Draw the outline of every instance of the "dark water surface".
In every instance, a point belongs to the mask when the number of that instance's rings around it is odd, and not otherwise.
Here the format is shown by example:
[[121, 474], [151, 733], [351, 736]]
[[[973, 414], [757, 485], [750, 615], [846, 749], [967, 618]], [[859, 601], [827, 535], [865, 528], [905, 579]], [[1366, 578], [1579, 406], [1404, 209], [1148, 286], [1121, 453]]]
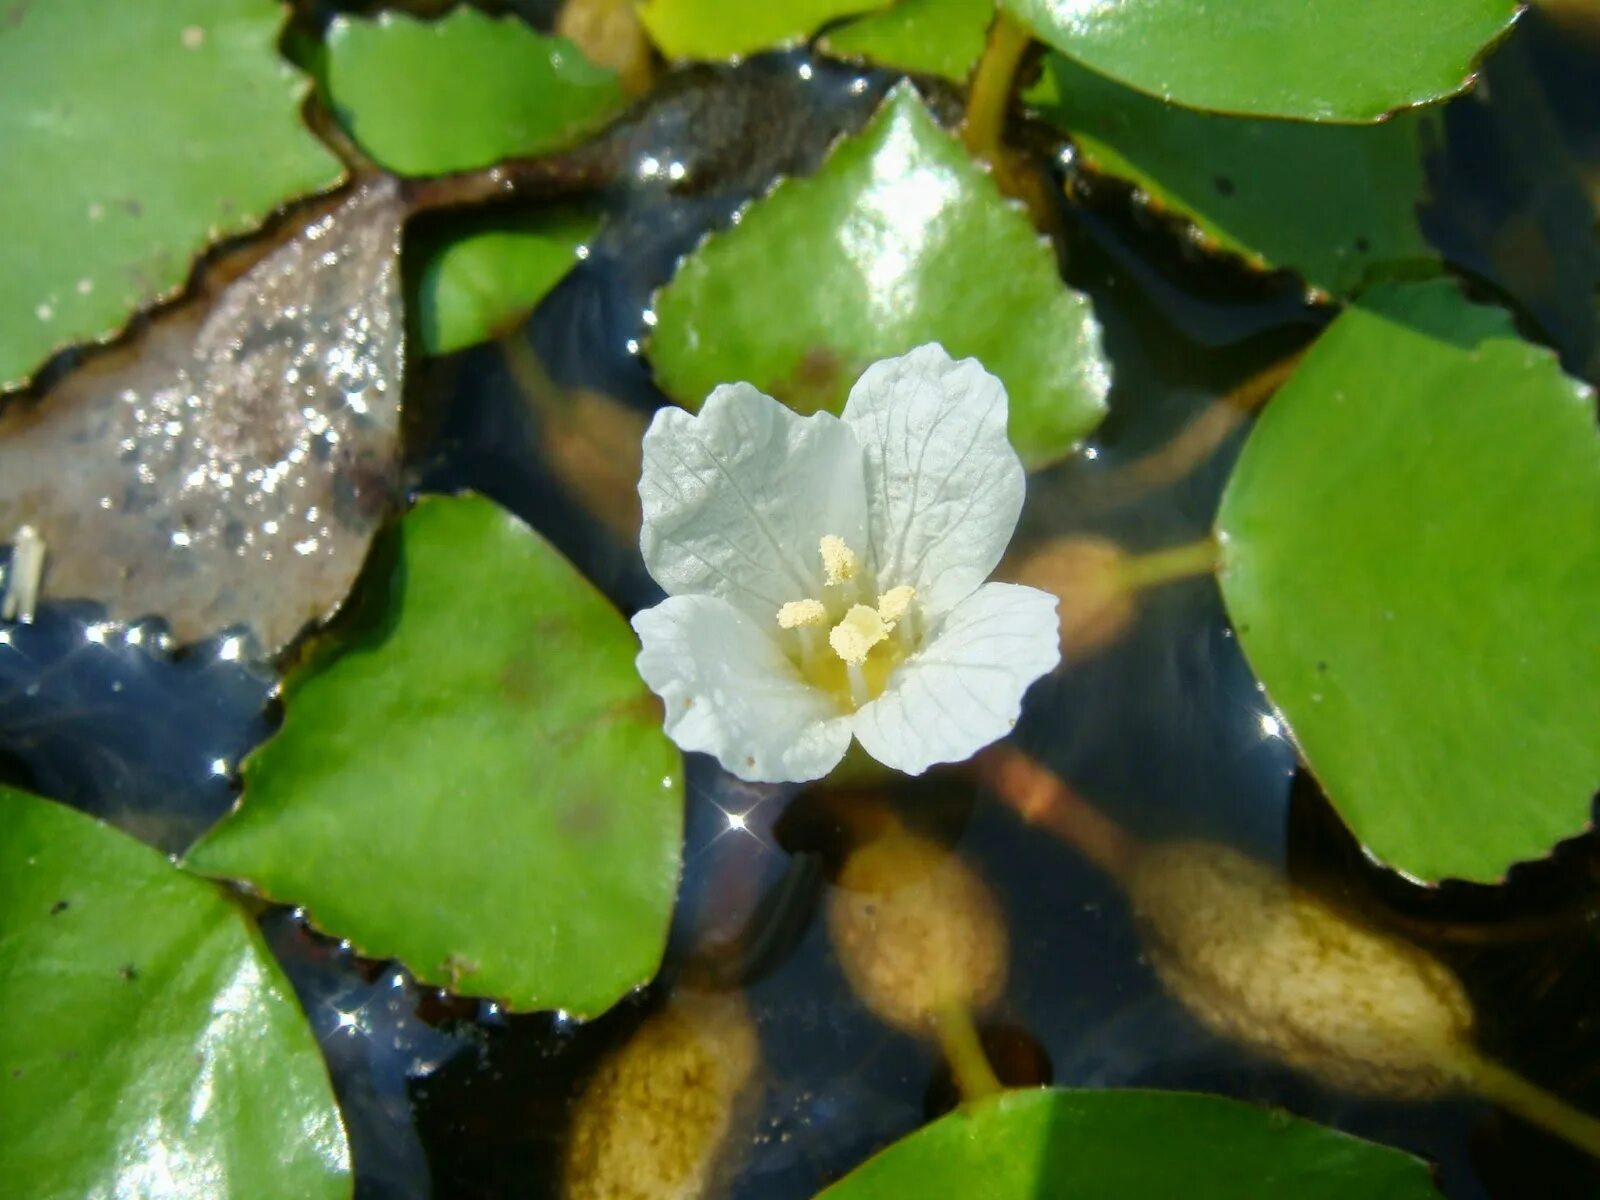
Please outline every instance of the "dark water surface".
[[[261, 917], [325, 1047], [353, 1141], [361, 1197], [554, 1197], [570, 1100], [594, 1064], [660, 1002], [678, 975], [715, 969], [724, 985], [745, 987], [761, 1033], [763, 1087], [731, 1157], [732, 1196], [802, 1200], [952, 1102], [936, 1048], [886, 1028], [850, 993], [816, 912], [829, 883], [826, 798], [740, 783], [691, 755], [685, 876], [668, 964], [660, 984], [586, 1026], [556, 1014], [517, 1016], [417, 987], [394, 966], [360, 961], [280, 908]], [[1304, 777], [1230, 634], [1214, 584], [1204, 579], [1155, 591], [1122, 641], [1036, 685], [1016, 741], [1142, 838], [1199, 836], [1230, 844], [1330, 889], [1419, 940], [1455, 966], [1475, 996], [1485, 1048], [1590, 1111], [1600, 1112], [1594, 847], [1586, 840], [1515, 874], [1506, 889], [1415, 889], [1367, 865]], [[1022, 822], [960, 775], [907, 783], [888, 801], [937, 826], [997, 893], [1012, 935], [1010, 987], [985, 1024], [1007, 1079], [1099, 1087], [1137, 1085], [1214, 1091], [1286, 1109], [1431, 1158], [1450, 1198], [1600, 1194], [1600, 1170], [1569, 1147], [1470, 1100], [1418, 1106], [1369, 1101], [1326, 1089], [1211, 1036], [1168, 997], [1145, 962], [1121, 892], [1070, 848]], [[1204, 536], [1243, 429], [1180, 483], [1130, 499], [1105, 486], [1121, 466], [1159, 447], [1207, 405], [1312, 337], [1329, 316], [1306, 303], [1296, 282], [1186, 255], [1175, 231], [1128, 208], [1115, 188], [1087, 186], [1084, 202], [1060, 210], [1065, 278], [1092, 296], [1116, 372], [1111, 414], [1086, 457], [1033, 477], [1019, 540], [1091, 531], [1137, 551]], [[602, 198], [609, 217], [586, 258], [516, 335], [559, 392], [588, 388], [642, 414], [663, 402], [638, 351], [652, 294], [684, 253], [783, 173], [812, 169], [837, 135], [863, 123], [892, 79], [792, 54], [683, 75], [647, 113], [608, 137], [617, 182]], [[174, 852], [228, 808], [238, 759], [271, 732], [274, 678], [227, 639], [174, 654], [155, 626], [107, 627], [83, 606], [48, 605], [33, 627], [6, 627], [0, 646], [0, 765], [9, 779], [72, 802]], [[1431, 167], [1427, 233], [1487, 298], [1512, 305], [1527, 334], [1553, 344], [1576, 374], [1598, 371], [1593, 189], [1600, 174], [1600, 60], [1593, 49], [1533, 17], [1489, 67], [1484, 94], [1452, 103]], [[539, 417], [503, 345], [415, 365], [407, 389], [417, 490], [480, 489], [540, 528], [629, 614], [659, 598], [634, 546], [591, 516], [551, 466]], [[649, 164], [685, 164], [677, 184]]]

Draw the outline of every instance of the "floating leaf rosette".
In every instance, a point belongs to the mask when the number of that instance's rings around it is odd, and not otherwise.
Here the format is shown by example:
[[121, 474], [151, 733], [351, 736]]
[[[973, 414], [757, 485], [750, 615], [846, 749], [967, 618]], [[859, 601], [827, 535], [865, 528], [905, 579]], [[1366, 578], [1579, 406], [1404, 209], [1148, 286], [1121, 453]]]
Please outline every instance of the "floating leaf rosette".
[[213, 885], [175, 869], [162, 854], [87, 816], [34, 796], [0, 787], [0, 1000], [12, 1016], [0, 1028], [0, 1149], [7, 1193], [36, 1200], [76, 1200], [88, 1196], [158, 1196], [214, 1200], [338, 1200], [351, 1194], [349, 1150], [317, 1043], [283, 976], [249, 918]]
[[868, 364], [936, 340], [954, 357], [974, 357], [1002, 380], [1011, 399], [1010, 436], [1026, 464], [1039, 467], [1066, 455], [1103, 417], [1110, 374], [1089, 302], [1061, 282], [1053, 251], [958, 143], [935, 123], [912, 87], [900, 85], [862, 133], [841, 142], [814, 176], [787, 180], [748, 208], [737, 225], [704, 241], [655, 299], [657, 326], [648, 351], [659, 381], [674, 398], [695, 409], [718, 383], [742, 379], [802, 412], [841, 410], [849, 388]]
[[1229, 611], [1250, 662], [1288, 719], [1304, 757], [1357, 837], [1383, 861], [1420, 879], [1498, 880], [1514, 862], [1544, 856], [1557, 841], [1587, 829], [1600, 774], [1600, 620], [1600, 445], [1592, 390], [1563, 375], [1552, 354], [1518, 339], [1505, 312], [1467, 303], [1443, 281], [1377, 289], [1339, 317], [1317, 342], [1254, 430], [1228, 484], [1216, 525], [1224, 543], [1220, 580]]
[[634, 671], [635, 642], [622, 617], [542, 538], [486, 499], [426, 498], [402, 521], [395, 544], [371, 565], [367, 632], [288, 680], [283, 729], [245, 762], [243, 805], [190, 851], [186, 865], [204, 873], [247, 881], [268, 896], [305, 907], [316, 924], [370, 954], [400, 959], [423, 981], [500, 999], [514, 1008], [561, 1008], [578, 1015], [594, 1015], [655, 974], [677, 885], [681, 825], [681, 759], [661, 731], [661, 712]]

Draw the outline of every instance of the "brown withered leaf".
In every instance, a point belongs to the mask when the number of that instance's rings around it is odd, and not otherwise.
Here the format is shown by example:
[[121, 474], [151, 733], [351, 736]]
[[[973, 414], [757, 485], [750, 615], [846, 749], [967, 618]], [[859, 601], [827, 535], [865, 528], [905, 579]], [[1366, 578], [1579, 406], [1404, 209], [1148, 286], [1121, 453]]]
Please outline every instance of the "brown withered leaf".
[[395, 181], [384, 176], [360, 183], [238, 276], [153, 319], [141, 337], [80, 367], [32, 404], [15, 403], [0, 415], [0, 542], [24, 524], [38, 529], [48, 548], [43, 595], [101, 602], [113, 621], [163, 617], [180, 643], [232, 628], [248, 628], [262, 653], [276, 653], [311, 621], [327, 618], [345, 598], [396, 487], [404, 321], [397, 259], [405, 210]]

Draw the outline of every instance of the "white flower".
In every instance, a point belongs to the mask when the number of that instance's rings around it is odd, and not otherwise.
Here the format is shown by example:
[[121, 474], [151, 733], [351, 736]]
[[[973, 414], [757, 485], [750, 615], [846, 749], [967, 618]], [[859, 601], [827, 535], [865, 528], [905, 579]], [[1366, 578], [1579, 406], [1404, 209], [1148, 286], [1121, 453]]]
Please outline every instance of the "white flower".
[[1024, 500], [1024, 472], [1007, 436], [1007, 398], [1002, 384], [972, 359], [955, 362], [936, 344], [870, 366], [852, 390], [841, 419], [823, 412], [804, 418], [745, 383], [719, 386], [696, 416], [672, 407], [658, 411], [644, 439], [642, 548], [647, 568], [669, 598], [632, 619], [643, 646], [636, 663], [644, 680], [666, 705], [665, 731], [684, 750], [710, 752], [733, 774], [750, 781], [801, 781], [822, 777], [844, 757], [853, 735], [870, 755], [889, 766], [916, 775], [935, 763], [962, 760], [1012, 729], [1026, 688], [1059, 662], [1056, 598], [1040, 589], [985, 581], [1007, 548]]

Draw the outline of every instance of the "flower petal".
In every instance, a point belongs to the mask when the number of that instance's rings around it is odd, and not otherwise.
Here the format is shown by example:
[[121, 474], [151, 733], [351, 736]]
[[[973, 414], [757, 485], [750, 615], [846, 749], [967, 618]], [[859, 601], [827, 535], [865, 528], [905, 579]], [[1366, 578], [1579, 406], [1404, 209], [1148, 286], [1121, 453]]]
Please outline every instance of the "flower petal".
[[1053, 669], [1059, 661], [1056, 597], [1044, 591], [1018, 585], [995, 583], [985, 584], [955, 607], [931, 641], [896, 670], [883, 693], [855, 713], [854, 734], [867, 752], [882, 763], [909, 774], [919, 774], [935, 763], [959, 761], [1008, 733], [1017, 721], [1023, 695], [1033, 681]]
[[717, 387], [697, 416], [673, 407], [658, 411], [643, 440], [644, 463], [639, 488], [643, 510], [641, 546], [649, 572], [669, 594], [709, 594], [725, 598], [758, 622], [772, 622], [785, 602], [820, 596], [824, 580], [818, 545], [824, 535], [836, 535], [861, 550], [865, 546], [866, 511], [861, 452], [853, 433], [837, 418], [823, 412], [804, 418], [746, 383]]
[[842, 418], [855, 431], [865, 458], [871, 542], [880, 588], [912, 585], [926, 611], [944, 613], [984, 582], [999, 562], [1018, 521], [1025, 488], [1023, 467], [1007, 436], [1008, 401], [1003, 385], [974, 359], [953, 361], [939, 344], [930, 344], [868, 367], [851, 391]]
[[705, 595], [676, 596], [636, 615], [631, 622], [643, 645], [636, 664], [646, 684], [663, 700], [666, 710], [665, 731], [682, 750], [713, 753], [727, 770], [749, 782], [806, 781], [824, 776], [844, 755], [850, 743], [850, 721], [825, 694], [805, 683], [762, 627], [727, 601]]

